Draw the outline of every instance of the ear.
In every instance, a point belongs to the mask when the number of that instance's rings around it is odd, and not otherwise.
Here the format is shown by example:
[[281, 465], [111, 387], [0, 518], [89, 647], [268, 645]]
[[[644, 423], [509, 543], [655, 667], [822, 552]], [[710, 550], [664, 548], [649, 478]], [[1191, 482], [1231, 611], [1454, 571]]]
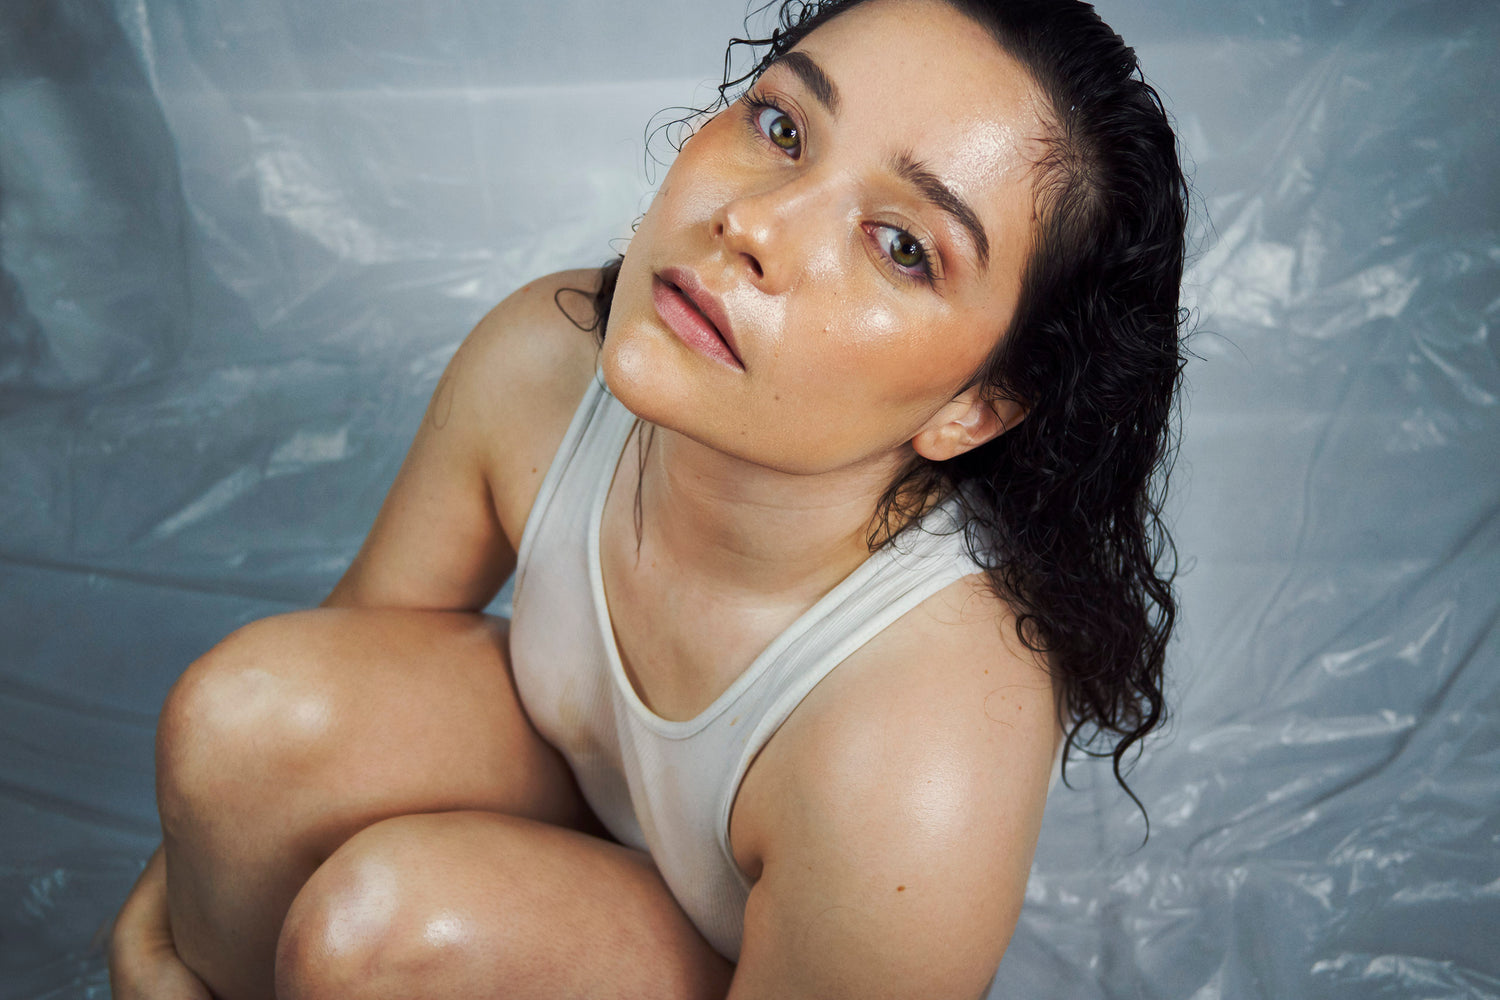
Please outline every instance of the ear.
[[912, 447], [923, 457], [933, 461], [944, 461], [984, 444], [1020, 423], [1026, 414], [1026, 407], [1018, 401], [1009, 399], [991, 400], [983, 398], [980, 387], [974, 386], [966, 390], [939, 410], [912, 438]]

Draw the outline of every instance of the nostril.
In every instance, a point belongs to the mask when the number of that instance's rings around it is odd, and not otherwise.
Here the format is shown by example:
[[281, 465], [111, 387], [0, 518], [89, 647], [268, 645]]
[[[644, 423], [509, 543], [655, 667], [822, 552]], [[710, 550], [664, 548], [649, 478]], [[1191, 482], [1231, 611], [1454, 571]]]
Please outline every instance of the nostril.
[[750, 254], [743, 254], [756, 278], [762, 278], [764, 275], [763, 269], [756, 258]]

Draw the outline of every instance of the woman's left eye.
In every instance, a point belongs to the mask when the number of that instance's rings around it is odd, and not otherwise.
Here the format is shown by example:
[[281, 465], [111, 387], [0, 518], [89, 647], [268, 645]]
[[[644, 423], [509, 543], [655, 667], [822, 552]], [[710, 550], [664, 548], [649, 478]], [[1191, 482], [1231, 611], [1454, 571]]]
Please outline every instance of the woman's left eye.
[[877, 240], [889, 259], [908, 274], [913, 276], [932, 277], [932, 267], [929, 252], [921, 239], [915, 235], [898, 227], [887, 225], [876, 226]]
[[795, 121], [785, 112], [774, 105], [764, 104], [754, 110], [754, 121], [757, 129], [774, 144], [794, 157], [800, 154], [802, 140], [800, 131]]

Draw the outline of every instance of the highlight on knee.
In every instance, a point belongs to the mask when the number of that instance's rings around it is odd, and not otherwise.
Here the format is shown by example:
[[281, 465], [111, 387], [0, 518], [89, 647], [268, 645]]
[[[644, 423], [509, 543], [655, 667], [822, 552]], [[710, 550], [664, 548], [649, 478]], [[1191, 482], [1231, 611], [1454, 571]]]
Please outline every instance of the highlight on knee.
[[244, 799], [258, 784], [273, 783], [286, 771], [312, 759], [333, 715], [307, 671], [312, 655], [294, 615], [254, 622], [233, 633], [189, 666], [167, 696], [158, 724], [156, 753], [158, 798], [164, 826], [187, 817], [197, 806]]
[[293, 902], [278, 943], [276, 963], [276, 994], [282, 1000], [336, 996], [422, 996], [446, 964], [454, 962], [454, 952], [474, 943], [463, 915], [423, 892], [419, 861], [404, 854], [399, 835], [393, 838], [380, 828], [401, 823], [403, 817], [373, 826], [350, 840], [315, 873]]

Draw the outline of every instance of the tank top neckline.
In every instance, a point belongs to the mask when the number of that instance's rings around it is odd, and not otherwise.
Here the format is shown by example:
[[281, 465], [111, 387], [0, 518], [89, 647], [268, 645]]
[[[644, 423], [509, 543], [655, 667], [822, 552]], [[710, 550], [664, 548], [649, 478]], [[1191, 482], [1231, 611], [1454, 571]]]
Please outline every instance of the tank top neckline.
[[[704, 709], [688, 720], [665, 719], [646, 705], [624, 669], [614, 632], [603, 581], [600, 542], [603, 515], [608, 494], [633, 431], [639, 420], [603, 387], [604, 405], [614, 407], [630, 419], [618, 419], [610, 429], [606, 452], [616, 457], [596, 484], [588, 510], [586, 551], [589, 583], [595, 611], [595, 625], [604, 650], [611, 678], [630, 710], [645, 726], [664, 738], [682, 740], [701, 732], [745, 694], [788, 646], [819, 623], [852, 592], [856, 592], [896, 554], [892, 542], [885, 543], [810, 606], [753, 658], [750, 664]], [[939, 504], [929, 515], [950, 507], [951, 500]], [[918, 528], [920, 524], [909, 525], [906, 531]]]

